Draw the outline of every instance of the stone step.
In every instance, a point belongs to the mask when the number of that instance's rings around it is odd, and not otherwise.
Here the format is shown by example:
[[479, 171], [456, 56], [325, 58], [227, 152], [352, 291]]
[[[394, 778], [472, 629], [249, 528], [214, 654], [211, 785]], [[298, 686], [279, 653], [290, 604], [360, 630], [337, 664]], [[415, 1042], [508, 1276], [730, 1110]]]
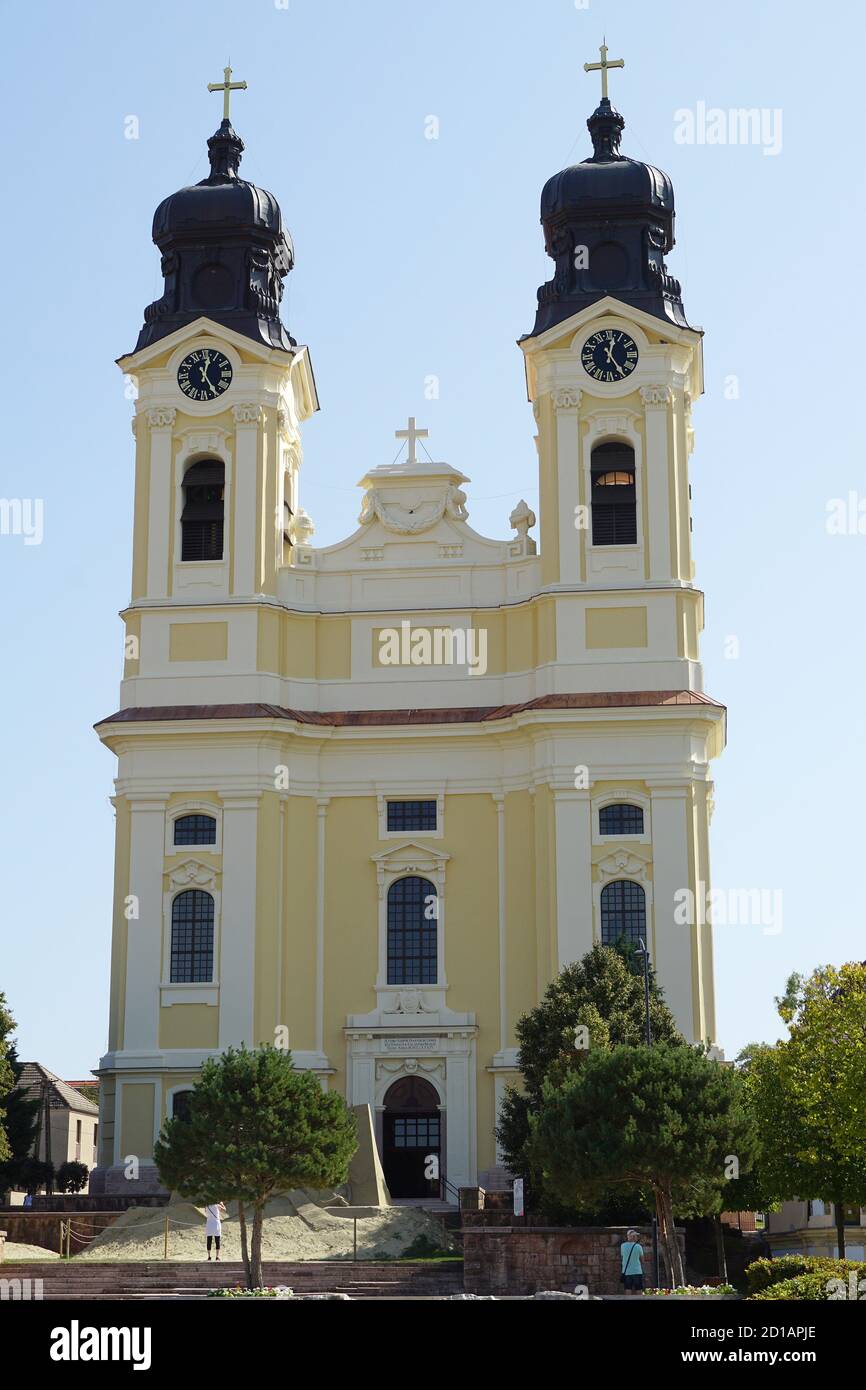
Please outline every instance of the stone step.
[[[241, 1262], [200, 1263], [163, 1262], [108, 1264], [84, 1263], [68, 1264], [55, 1261], [48, 1264], [35, 1263], [5, 1264], [0, 1268], [5, 1279], [42, 1280], [44, 1299], [85, 1301], [94, 1300], [165, 1298], [205, 1298], [210, 1290], [246, 1283]], [[440, 1265], [423, 1262], [398, 1264], [390, 1262], [319, 1262], [289, 1263], [265, 1261], [262, 1275], [267, 1286], [286, 1285], [298, 1293], [345, 1292], [361, 1298], [398, 1297], [434, 1297], [463, 1290], [463, 1264], [455, 1261]]]

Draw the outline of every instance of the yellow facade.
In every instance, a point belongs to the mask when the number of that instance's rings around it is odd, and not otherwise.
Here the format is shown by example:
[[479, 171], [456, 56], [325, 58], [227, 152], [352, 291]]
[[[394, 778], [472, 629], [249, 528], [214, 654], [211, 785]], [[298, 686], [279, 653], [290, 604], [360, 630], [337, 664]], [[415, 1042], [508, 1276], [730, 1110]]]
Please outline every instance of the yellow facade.
[[[101, 1061], [103, 1186], [125, 1191], [129, 1158], [139, 1161], [142, 1187], [155, 1186], [153, 1138], [208, 1059], [230, 1045], [288, 1044], [297, 1064], [372, 1114], [386, 1172], [398, 1196], [418, 1181], [400, 1168], [395, 1126], [415, 1107], [438, 1156], [447, 1196], [461, 1185], [504, 1181], [493, 1130], [505, 1085], [520, 1083], [515, 1028], [560, 969], [618, 932], [626, 898], [683, 1034], [712, 1042], [715, 1029], [711, 930], [701, 919], [677, 923], [674, 904], [684, 890], [696, 901], [709, 881], [710, 763], [724, 745], [724, 709], [703, 694], [699, 650], [704, 601], [693, 583], [688, 471], [691, 402], [701, 393], [700, 334], [605, 296], [552, 329], [520, 341], [537, 431], [540, 550], [528, 507], [514, 510], [510, 540], [481, 537], [468, 523], [467, 477], [450, 464], [410, 458], [366, 473], [358, 530], [336, 546], [314, 547], [312, 522], [300, 505], [303, 423], [318, 406], [308, 352], [268, 346], [202, 315], [119, 362], [137, 384], [132, 596], [124, 615], [124, 673], [119, 711], [97, 729], [118, 760], [109, 1052]], [[624, 541], [594, 533], [599, 486], [598, 450], [612, 444], [625, 453], [633, 530]], [[612, 326], [633, 339], [641, 364], [627, 382], [598, 384], [581, 367], [587, 336]], [[232, 386], [215, 399], [193, 402], [178, 388], [178, 364], [201, 347], [230, 361]], [[383, 659], [383, 635], [404, 625], [428, 635], [448, 631], [456, 656], [417, 663]]]

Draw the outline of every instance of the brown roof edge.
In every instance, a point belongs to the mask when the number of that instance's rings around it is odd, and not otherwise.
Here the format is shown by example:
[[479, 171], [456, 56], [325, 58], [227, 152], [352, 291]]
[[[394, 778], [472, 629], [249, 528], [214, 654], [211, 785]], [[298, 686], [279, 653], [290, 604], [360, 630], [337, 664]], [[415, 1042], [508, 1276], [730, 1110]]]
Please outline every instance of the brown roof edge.
[[590, 692], [580, 694], [554, 694], [511, 705], [420, 709], [356, 710], [327, 712], [298, 710], [262, 703], [141, 707], [123, 709], [100, 721], [96, 726], [142, 722], [195, 721], [214, 719], [284, 719], [301, 723], [332, 727], [355, 727], [446, 724], [453, 723], [483, 723], [505, 720], [519, 713], [546, 710], [638, 708], [644, 707], [707, 706], [722, 710], [724, 706], [709, 697], [694, 691], [666, 691]]

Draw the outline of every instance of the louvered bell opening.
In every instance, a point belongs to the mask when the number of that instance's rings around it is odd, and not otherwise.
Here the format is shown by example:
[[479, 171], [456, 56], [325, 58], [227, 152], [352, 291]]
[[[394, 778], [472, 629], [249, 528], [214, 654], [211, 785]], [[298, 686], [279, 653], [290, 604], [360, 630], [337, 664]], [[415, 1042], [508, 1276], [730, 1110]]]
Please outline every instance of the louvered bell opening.
[[181, 519], [182, 539], [182, 561], [220, 560], [223, 556], [224, 530], [224, 466], [220, 461], [206, 460], [195, 464], [189, 469], [184, 479], [184, 495], [185, 503]]
[[635, 469], [633, 449], [621, 444], [612, 443], [599, 446], [593, 451], [591, 468], [592, 490], [592, 544], [597, 545], [629, 545], [637, 542]]

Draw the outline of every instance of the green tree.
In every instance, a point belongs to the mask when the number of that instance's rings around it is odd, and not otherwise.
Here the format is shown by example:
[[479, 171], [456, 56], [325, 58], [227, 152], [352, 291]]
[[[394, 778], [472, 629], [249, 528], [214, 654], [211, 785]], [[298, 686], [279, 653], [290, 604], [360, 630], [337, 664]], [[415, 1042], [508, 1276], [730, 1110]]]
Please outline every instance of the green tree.
[[758, 1048], [751, 1059], [749, 1082], [761, 1128], [767, 1140], [758, 1165], [764, 1184], [781, 1201], [789, 1198], [830, 1200], [834, 1205], [839, 1255], [845, 1257], [844, 1206], [866, 1204], [866, 966], [856, 963], [818, 968], [808, 979], [792, 975], [777, 1006], [790, 1035], [775, 1046]]
[[[519, 1064], [526, 1089], [506, 1088], [500, 1112], [497, 1134], [504, 1161], [511, 1172], [528, 1177], [534, 1201], [556, 1216], [586, 1215], [589, 1209], [576, 1210], [573, 1201], [563, 1205], [545, 1186], [543, 1177], [532, 1162], [529, 1145], [531, 1116], [540, 1110], [545, 1080], [561, 1081], [595, 1049], [608, 1049], [619, 1045], [638, 1046], [645, 1044], [645, 998], [643, 977], [628, 946], [613, 947], [596, 944], [581, 960], [565, 968], [550, 984], [539, 1004], [519, 1019], [515, 1030], [519, 1048]], [[681, 1043], [682, 1037], [653, 975], [650, 982], [650, 1017], [653, 1042]], [[618, 1216], [617, 1206], [631, 1220], [642, 1199], [636, 1194], [621, 1194], [613, 1206], [609, 1195], [600, 1195], [592, 1208], [606, 1210], [611, 1220]]]
[[[163, 1184], [190, 1200], [205, 1203], [237, 1199], [239, 1206], [243, 1254], [249, 1287], [262, 1287], [261, 1249], [263, 1217], [267, 1201], [280, 1192], [296, 1187], [329, 1188], [346, 1180], [349, 1162], [357, 1146], [356, 1121], [337, 1092], [323, 1092], [315, 1076], [295, 1070], [290, 1053], [268, 1046], [253, 1051], [229, 1049], [219, 1057], [206, 1062], [191, 1097], [188, 1118], [168, 1119], [155, 1146], [155, 1161]], [[251, 1240], [248, 1248], [245, 1209], [250, 1203], [253, 1214]]]
[[10, 1149], [9, 1161], [13, 1164], [31, 1155], [39, 1125], [40, 1100], [38, 1093], [32, 1099], [18, 1087], [24, 1066], [18, 1059], [16, 1046], [13, 1041], [9, 1046], [7, 1059], [13, 1073], [13, 1086], [0, 1103], [5, 1109], [5, 1127]]
[[549, 1080], [544, 1086], [540, 1111], [531, 1117], [531, 1151], [547, 1182], [566, 1200], [594, 1200], [611, 1185], [651, 1189], [655, 1201], [661, 1242], [674, 1288], [684, 1283], [683, 1264], [674, 1226], [674, 1207], [708, 1210], [709, 1193], [723, 1191], [733, 1155], [744, 1169], [751, 1164], [756, 1140], [745, 1102], [743, 1082], [736, 1071], [709, 1059], [702, 1048], [663, 1042], [650, 1047], [625, 1045], [590, 1051], [581, 1066], [571, 1071], [558, 1086]]
[[9, 1055], [11, 1045], [10, 1038], [15, 1029], [15, 1021], [8, 1007], [5, 994], [0, 991], [0, 1162], [8, 1160], [12, 1152], [6, 1125], [7, 1114], [6, 1099], [16, 1080]]
[[28, 1156], [17, 1163], [15, 1171], [15, 1183], [31, 1195], [36, 1195], [43, 1186], [48, 1191], [53, 1184], [55, 1171], [53, 1163]]

